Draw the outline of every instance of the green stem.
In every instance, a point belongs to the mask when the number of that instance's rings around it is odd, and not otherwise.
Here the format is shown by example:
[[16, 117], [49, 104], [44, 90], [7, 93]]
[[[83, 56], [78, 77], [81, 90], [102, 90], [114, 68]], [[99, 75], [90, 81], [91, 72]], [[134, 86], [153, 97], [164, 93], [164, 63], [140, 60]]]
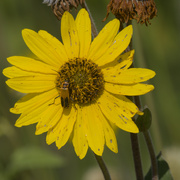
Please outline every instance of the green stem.
[[[158, 177], [158, 167], [155, 153], [151, 137], [150, 132], [147, 130], [143, 132], [143, 135], [145, 139], [145, 141], [147, 145], [151, 161], [152, 176], [152, 180], [156, 180], [160, 179]], [[139, 96], [135, 96], [134, 98], [135, 104], [139, 107], [137, 108], [141, 109], [141, 103], [140, 98]]]
[[130, 135], [131, 139], [131, 143], [133, 155], [134, 162], [136, 175], [136, 179], [138, 180], [142, 180], [144, 179], [143, 176], [142, 166], [140, 152], [138, 138], [137, 134], [131, 133]]
[[160, 179], [158, 177], [158, 168], [157, 161], [153, 145], [151, 137], [149, 131], [147, 130], [148, 131], [144, 131], [143, 134], [148, 148], [150, 156], [151, 162], [152, 178], [152, 180], [156, 180]]
[[111, 180], [111, 178], [108, 170], [101, 156], [99, 156], [94, 153], [96, 159], [99, 165], [99, 167], [100, 167], [105, 179], [106, 180]]
[[[151, 137], [150, 132], [147, 130], [143, 132], [143, 135], [145, 139], [145, 141], [147, 145], [150, 156], [151, 162], [152, 176], [152, 180], [156, 180], [160, 179], [158, 177], [158, 167], [155, 153]], [[139, 96], [135, 96], [134, 98], [135, 104], [139, 107], [137, 108], [141, 109], [141, 103], [140, 98]]]
[[81, 6], [86, 9], [89, 14], [90, 19], [91, 21], [91, 25], [92, 33], [94, 38], [98, 35], [98, 31], [95, 24], [94, 20], [88, 7], [85, 1]]

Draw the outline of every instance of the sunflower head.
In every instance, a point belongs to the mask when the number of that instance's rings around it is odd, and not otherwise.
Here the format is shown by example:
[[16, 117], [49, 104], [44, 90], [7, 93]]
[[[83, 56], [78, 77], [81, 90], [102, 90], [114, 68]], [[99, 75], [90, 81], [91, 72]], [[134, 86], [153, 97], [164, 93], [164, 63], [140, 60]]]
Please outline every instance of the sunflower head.
[[60, 67], [58, 79], [57, 77], [57, 87], [61, 87], [62, 82], [67, 81], [68, 81], [69, 84], [70, 98], [72, 102], [82, 104], [90, 103], [96, 100], [97, 96], [98, 98], [102, 92], [104, 88], [104, 81], [103, 74], [97, 64], [96, 64], [90, 60], [88, 60], [85, 58], [73, 58], [75, 59], [71, 59]]
[[152, 85], [141, 83], [151, 78], [156, 74], [152, 70], [140, 68], [130, 68], [133, 60], [134, 50], [124, 53], [131, 40], [132, 34], [132, 26], [130, 25], [118, 33], [120, 24], [119, 20], [115, 19], [106, 24], [97, 37], [92, 40], [91, 27], [91, 22], [88, 13], [85, 9], [81, 9], [75, 20], [70, 13], [66, 11], [63, 15], [61, 21], [61, 29], [62, 43], [57, 39], [45, 31], [41, 30], [37, 33], [29, 29], [22, 30], [23, 39], [36, 58], [17, 56], [9, 57], [8, 62], [13, 65], [3, 70], [3, 74], [9, 78], [6, 82], [8, 86], [22, 93], [26, 93], [25, 96], [15, 103], [14, 107], [10, 109], [11, 112], [20, 115], [15, 125], [19, 127], [37, 123], [35, 135], [47, 132], [46, 143], [50, 144], [54, 142], [59, 149], [67, 143], [71, 135], [74, 148], [77, 155], [82, 159], [86, 154], [89, 146], [95, 154], [101, 156], [105, 145], [114, 152], [118, 153], [116, 138], [112, 124], [127, 132], [138, 133], [139, 131], [132, 118], [136, 114], [142, 114], [136, 105], [125, 96], [136, 96], [144, 94], [154, 89]]

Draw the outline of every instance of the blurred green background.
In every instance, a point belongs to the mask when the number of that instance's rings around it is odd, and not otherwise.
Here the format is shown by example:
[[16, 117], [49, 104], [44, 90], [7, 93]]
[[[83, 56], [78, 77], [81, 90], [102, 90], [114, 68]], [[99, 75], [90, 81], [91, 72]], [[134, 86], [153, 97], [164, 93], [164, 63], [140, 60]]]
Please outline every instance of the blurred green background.
[[[155, 78], [149, 82], [155, 85], [154, 91], [142, 97], [143, 104], [148, 106], [152, 110], [153, 119], [151, 133], [157, 155], [161, 150], [163, 156], [169, 163], [174, 179], [180, 178], [180, 135], [179, 131], [180, 109], [180, 85], [179, 81], [180, 73], [180, 53], [179, 49], [180, 45], [180, 1], [174, 0], [158, 0], [156, 3], [158, 11], [158, 16], [151, 21], [152, 25], [147, 27], [136, 23], [136, 21], [133, 22], [134, 28], [133, 41], [135, 52], [135, 61], [136, 67], [145, 67], [155, 70], [157, 74]], [[71, 142], [61, 149], [57, 149], [54, 144], [49, 146], [45, 142], [45, 134], [38, 136], [34, 135], [35, 129], [35, 125], [19, 128], [13, 126], [18, 116], [10, 113], [9, 109], [22, 95], [8, 88], [5, 84], [6, 79], [1, 72], [0, 77], [0, 180], [37, 180], [41, 179], [46, 180], [66, 180], [99, 180], [104, 179], [94, 157], [93, 153], [89, 150], [87, 155], [83, 160], [79, 160], [75, 153]], [[10, 65], [6, 61], [6, 57], [17, 55], [28, 56], [30, 52], [23, 41], [21, 34], [22, 28], [28, 28], [37, 31], [41, 29], [45, 30], [60, 39], [60, 23], [53, 14], [50, 7], [42, 4], [42, 0], [0, 0], [0, 66], [1, 70]], [[119, 153], [115, 154], [106, 148], [104, 152], [103, 157], [110, 171], [113, 180], [128, 179], [135, 179], [135, 175], [131, 149], [130, 134], [119, 130], [117, 134], [119, 149]], [[109, 1], [107, 0], [86, 0], [99, 30], [110, 20], [113, 18], [113, 14], [109, 16], [105, 23], [101, 21], [106, 16], [106, 7]], [[143, 165], [145, 175], [148, 170], [150, 165], [148, 152], [142, 134], [139, 134]]]

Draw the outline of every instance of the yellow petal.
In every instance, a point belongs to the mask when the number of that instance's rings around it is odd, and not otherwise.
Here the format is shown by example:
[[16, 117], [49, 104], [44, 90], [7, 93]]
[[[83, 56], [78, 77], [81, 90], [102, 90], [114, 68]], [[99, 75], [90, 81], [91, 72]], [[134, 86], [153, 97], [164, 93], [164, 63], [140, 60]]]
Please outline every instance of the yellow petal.
[[20, 116], [17, 120], [15, 124], [16, 127], [28, 126], [29, 125], [34, 124], [38, 122], [38, 117], [40, 116], [40, 112], [39, 114], [34, 116], [32, 115], [31, 117], [31, 114], [28, 114], [28, 116], [24, 116], [22, 113]]
[[111, 62], [117, 58], [128, 46], [130, 42], [132, 35], [133, 29], [132, 31], [132, 27], [130, 24], [129, 26], [125, 28], [120, 32], [118, 34], [115, 38], [111, 44], [111, 45], [103, 55], [103, 56], [100, 57], [96, 63], [100, 66], [101, 66], [107, 63]]
[[51, 128], [54, 127], [55, 124], [59, 121], [63, 111], [63, 109], [61, 105], [61, 103], [57, 104], [53, 104], [49, 105], [47, 109], [40, 115], [38, 119], [38, 123], [36, 127], [36, 131], [35, 134], [38, 135], [43, 133], [47, 131]]
[[75, 22], [73, 17], [67, 10], [63, 15], [61, 21], [61, 35], [64, 46], [69, 59], [71, 59], [75, 57], [79, 57], [79, 40], [77, 31]]
[[125, 70], [118, 73], [118, 71], [114, 71], [114, 74], [112, 71], [112, 74], [105, 73], [104, 76], [105, 81], [107, 82], [121, 84], [133, 84], [146, 81], [154, 77], [155, 76], [155, 72], [151, 70], [143, 68], [132, 68]]
[[41, 30], [37, 33], [41, 36], [51, 45], [51, 47], [55, 50], [59, 57], [59, 62], [61, 65], [67, 61], [68, 59], [68, 57], [66, 53], [65, 49], [63, 45], [58, 39], [47, 32], [43, 30]]
[[11, 64], [23, 70], [32, 72], [36, 72], [44, 74], [56, 74], [58, 73], [54, 71], [52, 66], [48, 65], [44, 63], [28, 57], [18, 56], [14, 56], [7, 58], [7, 61]]
[[79, 41], [80, 45], [80, 49], [79, 56], [81, 58], [85, 58], [87, 57], [87, 53], [88, 53], [91, 41], [91, 23], [88, 12], [84, 9], [81, 9], [78, 14], [75, 21], [78, 33]]
[[[41, 102], [36, 101], [38, 105], [34, 104], [28, 106], [29, 108], [28, 110], [27, 107], [22, 107], [21, 109], [23, 112], [21, 116], [20, 116], [16, 122], [15, 126], [19, 127], [23, 126], [27, 126], [27, 125], [35, 123], [39, 121], [41, 121], [41, 117], [43, 113], [47, 111], [49, 108], [49, 106], [52, 106], [52, 102], [54, 98], [57, 98], [55, 97], [51, 98], [50, 97], [48, 101], [47, 99], [48, 99], [47, 97], [45, 102], [45, 100]], [[59, 112], [61, 109], [61, 105], [59, 108]], [[15, 108], [10, 111], [13, 111], [16, 107], [16, 105]], [[27, 104], [29, 103], [25, 103], [23, 104]], [[30, 99], [29, 101], [31, 101]], [[33, 105], [35, 106], [32, 106]]]
[[98, 114], [95, 113], [95, 107], [92, 103], [91, 105], [85, 106], [83, 108], [83, 118], [85, 122], [85, 131], [87, 135], [87, 138], [89, 146], [96, 155], [102, 156], [103, 150], [104, 150], [104, 146], [105, 142], [103, 129], [102, 124], [99, 118]]
[[6, 82], [7, 85], [13, 89], [20, 92], [25, 93], [34, 93], [47, 91], [56, 87], [56, 83], [55, 85], [56, 79], [56, 75], [42, 75], [40, 76], [34, 76], [24, 77], [20, 77], [9, 79]]
[[58, 71], [61, 64], [60, 62], [60, 58], [57, 53], [54, 49], [44, 38], [34, 31], [29, 29], [25, 29], [22, 31], [22, 35], [24, 40], [26, 44], [33, 53], [42, 61], [48, 64], [53, 66]]
[[23, 97], [15, 103], [14, 107], [9, 110], [13, 113], [16, 114], [24, 113], [27, 114], [29, 113], [38, 107], [44, 104], [50, 100], [51, 100], [50, 104], [52, 104], [54, 102], [54, 98], [55, 98], [59, 95], [56, 89], [55, 89], [42, 93], [40, 93], [28, 94]]
[[102, 112], [97, 104], [94, 104], [95, 108], [94, 108], [99, 117], [99, 120], [100, 118], [102, 124], [105, 137], [107, 147], [111, 150], [116, 153], [118, 152], [118, 149], [116, 137], [114, 132], [110, 124], [107, 119], [106, 119], [102, 113]]
[[14, 66], [10, 67], [8, 67], [3, 70], [3, 73], [6, 77], [11, 78], [19, 77], [26, 76], [33, 76], [34, 74], [34, 72], [32, 72], [24, 71]]
[[30, 107], [30, 109], [24, 112], [16, 122], [15, 126], [19, 127], [26, 126], [30, 124], [32, 124], [39, 121], [40, 119], [41, 121], [41, 116], [49, 107], [52, 101], [52, 99], [48, 99], [50, 100], [46, 101], [42, 104], [37, 106], [36, 104], [35, 107]]
[[63, 111], [62, 116], [60, 118], [59, 122], [52, 128], [48, 131], [46, 139], [47, 144], [50, 144], [56, 141], [56, 145], [59, 149], [63, 146], [65, 145], [68, 140], [73, 129], [74, 124], [76, 119], [77, 114], [77, 110], [73, 107], [69, 107], [68, 109], [64, 108]]
[[78, 112], [77, 113], [77, 119], [74, 127], [74, 131], [73, 140], [72, 140], [75, 151], [77, 155], [81, 159], [83, 159], [85, 156], [87, 152], [88, 148], [87, 138], [85, 132], [85, 122], [82, 116], [82, 108], [77, 105], [77, 107], [76, 107]]
[[115, 60], [102, 66], [101, 67], [102, 70], [104, 74], [107, 73], [107, 74], [112, 73], [115, 71], [119, 71], [117, 72], [122, 71], [128, 69], [131, 65], [133, 61], [134, 54], [134, 50], [132, 50], [127, 52], [123, 54], [122, 54], [115, 59]]
[[105, 26], [100, 32], [96, 38], [93, 41], [90, 47], [90, 50], [88, 54], [88, 59], [90, 59], [95, 62], [98, 61], [99, 63], [99, 60], [98, 59], [103, 56], [103, 55], [111, 45], [113, 41], [115, 36], [116, 36], [119, 29], [120, 24], [119, 20], [115, 19], [106, 24]]
[[63, 146], [65, 145], [69, 138], [73, 130], [73, 127], [75, 122], [77, 118], [77, 110], [76, 108], [72, 106], [70, 109], [70, 106], [67, 110], [65, 107], [61, 118], [59, 123], [56, 125], [59, 126], [57, 134], [56, 145], [58, 148], [59, 149]]
[[[8, 67], [3, 70], [3, 73], [6, 77], [11, 78], [21, 77], [36, 76], [45, 76], [46, 73], [48, 76], [48, 73], [33, 72], [31, 71], [32, 72], [24, 70], [23, 70], [17, 67], [13, 66], [9, 67]], [[49, 74], [53, 75], [53, 74], [57, 76], [57, 74], [54, 70], [52, 74], [52, 72]]]
[[130, 102], [127, 98], [123, 97], [121, 98], [123, 99], [119, 99], [109, 94], [108, 92], [104, 91], [100, 98], [97, 100], [99, 106], [103, 113], [109, 121], [110, 121], [120, 128], [128, 132], [136, 133], [140, 132], [139, 131], [136, 125], [132, 120], [131, 117], [135, 114], [134, 110], [138, 111], [138, 110], [134, 104], [135, 103]]
[[104, 94], [106, 98], [110, 101], [110, 100], [117, 105], [118, 108], [122, 107], [121, 108], [121, 109], [126, 116], [128, 116], [133, 117], [138, 111], [139, 113], [139, 110], [137, 106], [130, 100], [125, 96], [121, 95], [115, 95], [117, 94], [111, 95], [113, 94], [106, 92], [108, 91], [104, 91]]
[[105, 83], [105, 89], [109, 92], [115, 94], [125, 95], [130, 96], [136, 96], [145, 94], [154, 89], [154, 86], [153, 85], [143, 84], [138, 83], [138, 84], [122, 85], [113, 84], [109, 83]]

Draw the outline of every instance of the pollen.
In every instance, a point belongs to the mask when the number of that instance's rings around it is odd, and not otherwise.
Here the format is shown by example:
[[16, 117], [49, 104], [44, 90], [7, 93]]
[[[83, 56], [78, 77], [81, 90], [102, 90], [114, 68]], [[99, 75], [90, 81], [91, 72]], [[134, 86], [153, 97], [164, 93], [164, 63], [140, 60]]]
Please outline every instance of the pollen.
[[104, 89], [104, 79], [103, 74], [97, 64], [96, 64], [90, 60], [88, 60], [84, 58], [75, 58], [70, 60], [63, 65], [61, 67], [58, 74], [56, 86], [58, 90], [60, 88], [62, 83], [65, 81], [69, 83], [69, 88], [70, 100], [73, 102], [81, 104], [86, 104], [95, 101], [102, 93]]

